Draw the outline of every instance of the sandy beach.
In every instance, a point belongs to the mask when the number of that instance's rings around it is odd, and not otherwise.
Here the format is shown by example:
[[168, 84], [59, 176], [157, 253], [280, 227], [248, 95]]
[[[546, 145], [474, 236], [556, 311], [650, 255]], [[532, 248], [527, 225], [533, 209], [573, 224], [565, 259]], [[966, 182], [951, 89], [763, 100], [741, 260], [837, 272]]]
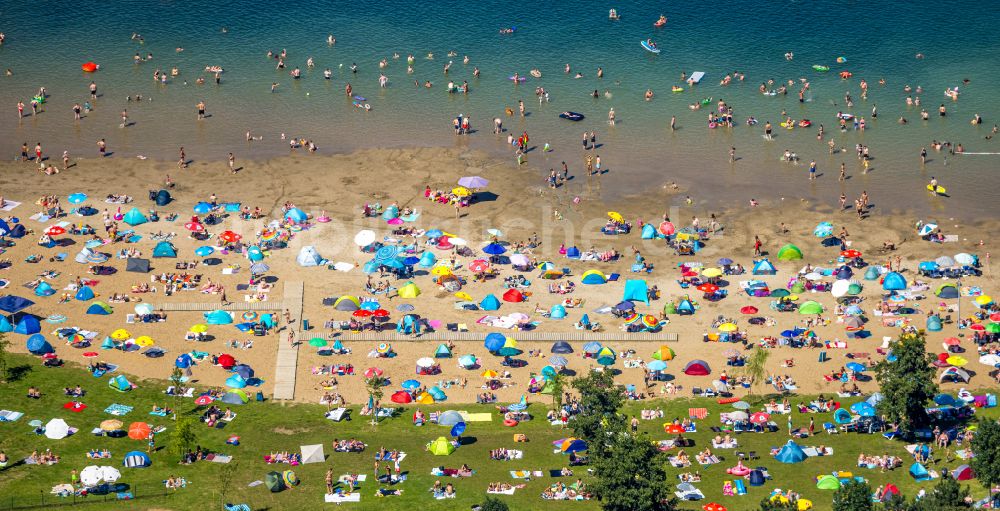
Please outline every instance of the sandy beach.
[[[337, 385], [325, 390], [313, 369], [326, 364], [352, 364], [358, 373], [374, 365], [398, 382], [413, 377], [416, 358], [432, 356], [441, 340], [432, 333], [392, 345], [396, 358], [367, 358], [377, 343], [352, 341], [352, 334], [323, 328], [327, 321], [348, 321], [352, 315], [322, 304], [325, 297], [364, 296], [367, 277], [360, 269], [372, 254], [363, 254], [351, 241], [358, 230], [373, 229], [381, 240], [393, 228], [380, 218], [361, 218], [365, 203], [398, 204], [421, 212], [413, 227], [440, 229], [465, 239], [476, 252], [490, 241], [489, 227], [502, 230], [504, 240], [515, 242], [537, 236], [541, 244], [527, 255], [571, 270], [571, 276], [558, 282], [540, 279], [538, 270], [522, 274], [532, 282], [526, 303], [503, 303], [497, 314], [524, 313], [537, 322], [536, 332], [559, 332], [576, 347], [567, 367], [578, 374], [597, 365], [584, 357], [573, 326], [585, 312], [609, 332], [621, 332], [622, 320], [592, 312], [621, 301], [623, 280], [640, 276], [630, 272], [634, 246], [654, 269], [641, 277], [660, 289], [661, 297], [636, 311], [659, 316], [665, 304], [688, 294], [700, 304], [694, 316], [668, 315], [662, 331], [678, 334], [679, 342], [669, 344], [677, 355], [666, 371], [685, 396], [690, 387], [707, 385], [725, 369], [733, 378], [740, 370], [726, 367], [725, 350], [742, 345], [702, 342], [717, 317], [733, 318], [752, 343], [805, 323], [806, 315], [768, 311], [767, 299], [749, 298], [735, 283], [752, 277], [766, 281], [772, 289], [783, 287], [806, 264], [836, 268], [837, 250], [820, 246], [812, 228], [824, 220], [849, 231], [848, 244], [872, 264], [884, 264], [888, 258], [901, 257], [903, 272], [912, 282], [918, 262], [963, 252], [981, 255], [983, 276], [962, 279], [962, 286], [977, 286], [988, 292], [996, 284], [986, 257], [999, 229], [994, 218], [977, 223], [940, 223], [943, 233], [957, 236], [955, 243], [930, 243], [917, 236], [914, 217], [885, 214], [877, 203], [864, 220], [828, 205], [786, 200], [716, 212], [685, 206], [663, 209], [687, 190], [654, 190], [619, 204], [606, 204], [601, 198], [601, 176], [574, 176], [564, 187], [549, 189], [528, 171], [469, 150], [420, 148], [363, 151], [333, 156], [302, 154], [259, 162], [239, 162], [235, 176], [220, 162], [195, 162], [183, 170], [174, 163], [118, 158], [76, 160], [68, 170], [49, 177], [34, 171], [31, 164], [5, 163], [0, 171], [4, 200], [24, 203], [6, 214], [19, 217], [33, 231], [2, 255], [15, 263], [0, 274], [9, 284], [5, 292], [31, 297], [38, 302], [33, 311], [40, 316], [66, 315], [66, 324], [98, 332], [96, 343], [117, 328], [126, 328], [135, 336], [148, 335], [169, 352], [157, 360], [118, 350], [100, 350], [100, 359], [120, 365], [123, 372], [145, 378], [168, 378], [177, 355], [194, 350], [232, 355], [255, 369], [266, 395], [271, 389], [276, 349], [292, 330], [300, 342], [295, 400], [315, 402], [326, 392], [338, 393], [354, 405], [365, 399], [361, 374], [337, 377]], [[97, 210], [156, 209], [161, 216], [178, 212], [177, 220], [146, 223], [133, 228], [143, 238], [136, 243], [106, 245], [98, 250], [113, 254], [132, 247], [150, 257], [150, 233], [174, 233], [178, 258], [153, 258], [151, 275], [174, 271], [176, 261], [198, 261], [194, 248], [216, 242], [192, 240], [184, 227], [195, 204], [216, 194], [219, 202], [235, 202], [264, 211], [265, 219], [244, 221], [233, 213], [207, 229], [215, 235], [229, 229], [251, 239], [288, 204], [317, 217], [327, 214], [330, 223], [314, 223], [293, 234], [286, 249], [270, 251], [265, 261], [276, 280], [267, 300], [282, 300], [283, 281], [304, 280], [304, 316], [268, 336], [256, 337], [227, 326], [210, 326], [211, 343], [184, 341], [187, 328], [204, 321], [199, 312], [169, 312], [166, 322], [129, 325], [124, 322], [136, 303], [113, 303], [114, 313], [106, 316], [85, 315], [86, 304], [75, 300], [57, 304], [64, 288], [89, 267], [72, 261], [84, 238], [70, 237], [76, 243], [56, 249], [39, 248], [34, 242], [47, 225], [28, 218], [39, 209], [33, 202], [45, 194], [62, 197], [82, 191]], [[817, 363], [817, 349], [776, 348], [768, 371], [793, 378], [801, 393], [835, 392], [839, 387], [820, 378], [847, 363], [847, 353], [868, 353], [875, 360], [883, 336], [897, 336], [900, 328], [883, 326], [870, 312], [883, 292], [876, 282], [865, 282], [862, 307], [869, 312], [870, 339], [846, 339], [842, 322], [814, 328], [820, 340], [846, 340], [848, 348], [827, 350], [832, 363]], [[722, 227], [696, 256], [675, 256], [661, 241], [639, 239], [637, 228], [630, 235], [608, 236], [600, 233], [609, 211], [619, 211], [627, 221], [658, 224], [666, 213], [679, 228], [698, 216], [703, 226], [713, 213]], [[709, 267], [725, 256], [751, 269], [755, 235], [779, 270], [775, 276], [730, 276], [729, 297], [717, 302], [702, 300], [700, 291], [680, 289], [678, 265], [698, 261]], [[451, 359], [440, 359], [442, 374], [421, 379], [426, 385], [441, 384], [453, 402], [473, 402], [482, 382], [480, 371], [507, 369], [478, 342], [458, 342]], [[423, 293], [414, 300], [395, 298], [379, 302], [397, 319], [396, 305], [409, 302], [420, 316], [443, 323], [462, 323], [483, 336], [498, 329], [476, 323], [487, 312], [455, 310], [455, 294], [435, 285], [432, 276], [419, 271], [412, 279]], [[92, 286], [101, 301], [121, 292], [148, 303], [220, 301], [220, 295], [183, 290], [167, 298], [160, 293], [129, 294], [131, 286], [150, 281], [149, 275], [117, 271]], [[247, 282], [249, 261], [241, 254], [228, 254], [220, 266], [199, 266], [189, 272], [226, 288], [230, 302], [247, 299], [236, 285]], [[424, 188], [448, 190], [464, 175], [481, 175], [491, 181], [481, 200], [461, 210], [424, 199]], [[524, 367], [508, 369], [512, 376], [496, 394], [502, 400], [514, 400], [526, 392], [530, 377], [548, 363], [550, 343], [523, 342], [520, 349], [542, 352]], [[467, 266], [475, 258], [457, 257], [457, 275], [469, 280], [464, 289], [477, 304], [488, 292], [500, 297], [511, 268], [498, 265], [501, 277], [477, 284]], [[294, 261], [301, 247], [311, 245], [326, 259], [358, 266], [347, 272], [300, 266]], [[560, 245], [623, 253], [616, 262], [582, 262], [559, 255]], [[659, 343], [636, 343], [625, 332], [610, 348], [647, 362]], [[193, 383], [219, 387], [230, 373], [204, 362], [194, 367]], [[353, 352], [348, 355], [320, 356], [306, 341], [315, 336], [340, 341]], [[51, 268], [60, 274], [47, 280], [58, 294], [42, 299], [21, 286]], [[596, 286], [580, 285], [579, 276], [589, 269], [622, 274], [621, 281]], [[160, 189], [167, 173], [176, 184], [170, 191], [175, 200], [161, 209], [147, 199], [148, 191]], [[942, 302], [929, 291], [907, 323], [922, 329], [925, 316]], [[563, 320], [544, 319], [535, 307], [546, 310], [566, 299], [581, 301]], [[681, 370], [692, 359], [707, 360], [714, 371], [711, 378], [685, 375]], [[774, 255], [787, 242], [802, 248], [804, 260], [781, 262]], [[757, 306], [770, 325], [750, 325], [738, 311], [745, 305]], [[642, 386], [643, 369], [623, 367], [619, 358], [620, 382]], [[958, 333], [953, 324], [929, 336], [928, 351], [938, 353], [943, 339]], [[479, 371], [458, 368], [458, 356], [471, 353], [482, 360]], [[565, 295], [548, 293], [548, 284], [575, 280], [575, 291]], [[831, 310], [835, 303], [829, 293], [806, 293], [799, 301], [816, 300]], [[101, 216], [81, 217], [73, 214], [57, 220], [91, 224], [101, 232]], [[103, 203], [108, 193], [131, 195], [133, 202], [122, 206]], [[60, 347], [60, 355], [71, 362], [85, 363], [80, 350]], [[988, 371], [976, 369], [972, 385], [987, 385]], [[253, 340], [252, 349], [231, 349], [227, 342]], [[67, 262], [53, 263], [47, 259], [59, 251], [68, 253]], [[879, 252], [886, 240], [897, 246], [895, 253]], [[31, 265], [23, 261], [30, 254], [41, 254], [42, 261]], [[243, 267], [233, 275], [222, 275], [222, 267]], [[649, 388], [651, 395], [665, 394], [663, 386]], [[25, 350], [21, 336], [15, 336], [15, 349]], [[863, 391], [875, 390], [872, 383], [858, 382]], [[123, 269], [123, 259], [112, 259], [108, 264]], [[313, 329], [300, 332], [303, 317]], [[407, 282], [386, 278], [396, 288]], [[58, 328], [43, 322], [43, 333]], [[498, 330], [517, 339], [515, 330]], [[932, 292], [941, 282], [929, 281]], [[450, 252], [434, 250], [442, 259]], [[793, 358], [794, 367], [780, 367]]]

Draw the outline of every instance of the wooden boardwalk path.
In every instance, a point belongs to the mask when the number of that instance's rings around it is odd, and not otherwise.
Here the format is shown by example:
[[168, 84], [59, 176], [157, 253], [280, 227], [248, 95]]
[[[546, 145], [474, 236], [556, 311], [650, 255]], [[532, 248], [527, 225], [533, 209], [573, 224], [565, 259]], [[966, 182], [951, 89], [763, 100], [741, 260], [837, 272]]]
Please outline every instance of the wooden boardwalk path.
[[[297, 368], [297, 362], [298, 348], [291, 346], [279, 336], [274, 380], [273, 399], [278, 400], [290, 400], [294, 399]], [[293, 319], [298, 325], [297, 329], [299, 336], [304, 335], [301, 330], [303, 306], [304, 283], [300, 281], [284, 283], [284, 304]], [[290, 325], [285, 328], [292, 329]]]
[[[675, 333], [636, 333], [614, 332], [577, 332], [569, 333], [547, 332], [514, 332], [507, 335], [518, 341], [559, 341], [588, 342], [592, 341], [605, 342], [621, 341], [638, 342], [678, 342], [679, 336]], [[361, 341], [389, 342], [452, 341], [483, 341], [486, 335], [482, 333], [458, 332], [443, 331], [426, 334], [416, 337], [395, 332], [364, 332], [355, 334], [346, 332], [342, 334], [340, 338], [346, 341], [354, 340]]]

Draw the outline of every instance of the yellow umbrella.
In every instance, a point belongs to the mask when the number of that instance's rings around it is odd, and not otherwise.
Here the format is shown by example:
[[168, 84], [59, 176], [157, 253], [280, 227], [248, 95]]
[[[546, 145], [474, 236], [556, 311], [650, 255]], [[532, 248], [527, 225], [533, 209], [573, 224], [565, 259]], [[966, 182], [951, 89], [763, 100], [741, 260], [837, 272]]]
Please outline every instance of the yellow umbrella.
[[794, 294], [787, 297], [787, 299], [791, 301], [797, 301], [799, 298], [799, 296]]
[[153, 346], [154, 342], [152, 338], [148, 336], [141, 336], [135, 341], [138, 346], [144, 347]]
[[976, 304], [981, 305], [987, 305], [993, 302], [993, 299], [988, 295], [982, 295], [977, 297], [976, 296], [975, 302]]
[[472, 301], [472, 296], [467, 293], [463, 291], [459, 291], [454, 294], [454, 296], [458, 298], [463, 300]]
[[437, 276], [447, 276], [452, 274], [452, 270], [445, 266], [436, 266], [431, 270], [431, 274]]
[[457, 196], [464, 197], [471, 195], [471, 191], [468, 189], [464, 187], [457, 187], [452, 190], [453, 194]]
[[207, 332], [208, 328], [208, 326], [204, 324], [196, 324], [192, 326], [191, 326], [189, 330], [190, 332], [195, 333], [203, 333]]
[[961, 367], [968, 364], [968, 360], [963, 357], [956, 355], [952, 355], [947, 358], [946, 361], [947, 364], [957, 367]]
[[732, 332], [737, 330], [739, 328], [733, 323], [724, 323], [718, 327], [718, 330], [722, 332]]
[[499, 375], [496, 371], [492, 370], [487, 370], [483, 372], [481, 376], [484, 378], [491, 379], [495, 378]]
[[109, 419], [101, 422], [100, 425], [101, 430], [106, 431], [116, 431], [121, 429], [123, 425], [121, 421], [113, 419]]
[[716, 268], [707, 268], [701, 272], [701, 275], [710, 278], [719, 277], [724, 273], [720, 269]]
[[112, 339], [120, 341], [123, 341], [131, 338], [131, 333], [124, 329], [116, 329], [111, 335]]
[[622, 215], [620, 213], [613, 211], [609, 211], [607, 214], [610, 219], [615, 222], [620, 223], [624, 223], [624, 219]]

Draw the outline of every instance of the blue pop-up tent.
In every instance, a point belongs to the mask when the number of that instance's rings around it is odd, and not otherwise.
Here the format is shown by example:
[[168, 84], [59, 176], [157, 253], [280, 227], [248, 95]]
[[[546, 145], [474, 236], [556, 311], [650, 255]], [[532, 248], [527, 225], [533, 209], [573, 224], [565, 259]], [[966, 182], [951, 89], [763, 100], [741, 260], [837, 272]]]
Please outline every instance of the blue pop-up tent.
[[492, 294], [488, 294], [482, 300], [479, 305], [482, 310], [489, 311], [494, 311], [499, 309], [501, 305], [500, 300], [496, 296]]
[[13, 295], [8, 295], [0, 298], [0, 311], [10, 314], [15, 314], [29, 307], [35, 303], [27, 298]]
[[775, 267], [768, 259], [762, 259], [756, 262], [752, 270], [752, 275], [774, 275], [777, 271]]
[[800, 446], [791, 440], [790, 439], [779, 451], [775, 456], [776, 460], [783, 463], [796, 463], [804, 461], [807, 456]]
[[883, 279], [883, 289], [889, 291], [894, 291], [905, 290], [907, 287], [907, 283], [904, 277], [899, 272], [888, 272]]
[[625, 282], [625, 284], [622, 301], [640, 302], [649, 305], [648, 287], [646, 281], [638, 279], [630, 279]]
[[54, 350], [49, 342], [39, 333], [35, 333], [26, 340], [26, 349], [31, 353], [37, 355], [41, 355], [54, 352]]
[[40, 324], [37, 318], [31, 315], [25, 315], [20, 320], [15, 327], [13, 331], [18, 334], [27, 335], [35, 334], [40, 332]]
[[88, 286], [83, 286], [78, 289], [74, 299], [81, 301], [87, 301], [93, 299], [95, 296], [93, 289]]
[[166, 241], [160, 241], [155, 247], [152, 255], [154, 258], [165, 257], [176, 257], [177, 255], [176, 249], [174, 248], [172, 244]]

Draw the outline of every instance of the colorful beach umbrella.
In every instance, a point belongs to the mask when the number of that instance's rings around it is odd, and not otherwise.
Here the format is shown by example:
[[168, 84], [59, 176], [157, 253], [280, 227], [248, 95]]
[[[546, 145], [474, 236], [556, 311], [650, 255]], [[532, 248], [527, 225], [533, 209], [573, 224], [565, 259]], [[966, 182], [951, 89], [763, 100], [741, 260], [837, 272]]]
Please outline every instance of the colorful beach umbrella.
[[363, 373], [364, 379], [370, 379], [374, 377], [381, 376], [384, 374], [383, 370], [377, 367], [368, 367]]
[[707, 294], [714, 293], [719, 290], [719, 286], [710, 283], [706, 283], [700, 285], [695, 288]]
[[738, 328], [737, 324], [731, 323], [722, 323], [718, 328], [719, 331], [729, 333], [727, 332], [732, 332], [736, 331]]
[[87, 200], [87, 195], [83, 193], [73, 193], [68, 196], [68, 202], [72, 204], [79, 204]]
[[204, 232], [205, 228], [204, 225], [199, 222], [189, 222], [184, 224], [184, 227], [188, 230], [194, 232]]
[[488, 186], [489, 180], [485, 178], [478, 176], [467, 176], [459, 179], [458, 184], [463, 187], [468, 188], [474, 189], [479, 188], [484, 188]]
[[740, 309], [740, 313], [748, 315], [757, 314], [759, 311], [757, 307], [751, 306], [745, 306]]

